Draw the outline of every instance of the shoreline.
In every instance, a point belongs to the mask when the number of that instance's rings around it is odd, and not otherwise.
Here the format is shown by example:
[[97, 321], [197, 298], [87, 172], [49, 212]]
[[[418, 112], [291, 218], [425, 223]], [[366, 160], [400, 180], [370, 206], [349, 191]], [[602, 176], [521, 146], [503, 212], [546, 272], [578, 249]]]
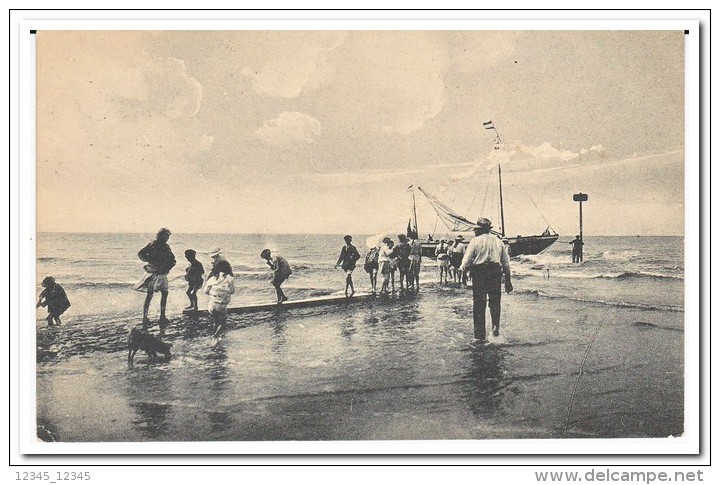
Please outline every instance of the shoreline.
[[[134, 368], [127, 369], [124, 349], [79, 353], [64, 360], [37, 364], [38, 424], [58, 440], [71, 442], [142, 441], [474, 439], [666, 437], [683, 433], [683, 312], [587, 306], [572, 301], [554, 302], [528, 295], [503, 295], [502, 337], [478, 348], [472, 348], [471, 293], [462, 290], [434, 291], [429, 288], [415, 297], [394, 300], [398, 305], [357, 304], [351, 314], [312, 309], [265, 316], [259, 319], [231, 318], [230, 328], [219, 349], [209, 350], [201, 323], [174, 319], [169, 339], [174, 345], [170, 363], [149, 364], [138, 354]], [[115, 420], [106, 420], [109, 411]]]

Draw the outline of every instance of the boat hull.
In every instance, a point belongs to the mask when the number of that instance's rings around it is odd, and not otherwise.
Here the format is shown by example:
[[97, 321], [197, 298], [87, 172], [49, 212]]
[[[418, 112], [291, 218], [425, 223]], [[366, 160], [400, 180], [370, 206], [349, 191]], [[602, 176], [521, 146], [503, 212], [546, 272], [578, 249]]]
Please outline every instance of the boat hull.
[[[553, 244], [560, 236], [556, 234], [551, 235], [525, 236], [502, 239], [508, 244], [509, 255], [512, 257], [522, 255], [533, 255], [540, 254]], [[421, 243], [422, 251], [422, 256], [427, 257], [435, 257], [435, 251], [440, 241], [426, 241]]]

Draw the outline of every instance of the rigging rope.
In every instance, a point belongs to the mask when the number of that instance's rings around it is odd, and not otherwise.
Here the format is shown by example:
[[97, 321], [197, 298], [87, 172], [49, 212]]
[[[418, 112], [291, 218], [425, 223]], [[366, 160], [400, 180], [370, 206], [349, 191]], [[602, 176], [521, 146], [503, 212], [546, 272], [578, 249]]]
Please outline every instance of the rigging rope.
[[519, 185], [530, 200], [533, 205], [545, 222], [547, 226], [550, 226], [550, 224], [538, 207], [534, 200], [530, 195], [523, 185], [522, 185], [517, 177], [517, 176], [512, 169], [506, 168], [506, 170], [509, 170], [511, 174], [512, 174], [518, 185]]

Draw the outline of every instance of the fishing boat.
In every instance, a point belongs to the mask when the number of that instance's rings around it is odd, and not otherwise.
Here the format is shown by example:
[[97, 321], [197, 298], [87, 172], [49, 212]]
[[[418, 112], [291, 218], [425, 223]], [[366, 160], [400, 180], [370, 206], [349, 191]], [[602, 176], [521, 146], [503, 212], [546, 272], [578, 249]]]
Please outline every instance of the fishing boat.
[[[503, 203], [502, 171], [500, 164], [497, 164], [498, 174], [500, 221], [499, 231], [491, 231], [507, 244], [510, 256], [529, 255], [540, 254], [553, 244], [560, 236], [548, 225], [540, 235], [531, 235], [510, 237], [506, 235], [505, 217]], [[419, 187], [417, 189], [424, 195], [439, 217], [451, 232], [470, 233], [479, 226], [475, 223], [469, 220], [449, 207], [438, 198]], [[428, 240], [421, 241], [422, 256], [434, 257], [439, 241], [432, 240], [430, 235]], [[414, 188], [413, 190], [413, 206], [414, 228], [408, 223], [408, 235], [414, 234], [417, 238], [417, 218], [415, 206]], [[483, 124], [485, 128], [497, 131], [491, 121]], [[495, 140], [496, 144], [495, 149], [499, 149], [500, 141], [499, 134]]]

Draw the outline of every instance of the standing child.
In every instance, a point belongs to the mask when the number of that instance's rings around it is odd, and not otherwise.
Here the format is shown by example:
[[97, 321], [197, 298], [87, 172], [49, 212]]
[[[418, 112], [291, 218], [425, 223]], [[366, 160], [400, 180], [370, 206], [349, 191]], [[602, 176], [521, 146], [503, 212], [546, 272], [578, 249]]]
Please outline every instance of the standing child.
[[203, 265], [196, 258], [196, 251], [188, 248], [185, 252], [185, 256], [189, 263], [190, 263], [186, 269], [186, 273], [185, 278], [188, 283], [188, 289], [186, 293], [190, 301], [190, 305], [185, 309], [192, 310], [198, 310], [197, 292], [203, 285], [204, 281], [203, 277], [204, 271]]
[[335, 266], [337, 268], [340, 264], [346, 276], [345, 296], [353, 296], [355, 292], [352, 277], [352, 273], [356, 266], [356, 262], [360, 259], [360, 255], [357, 249], [352, 243], [352, 236], [346, 235], [344, 238], [345, 244], [342, 248], [337, 262]]
[[369, 276], [371, 285], [371, 291], [374, 295], [376, 292], [377, 279], [378, 267], [378, 251], [379, 251], [377, 247], [371, 248], [366, 256], [364, 267]]
[[71, 305], [64, 290], [60, 285], [56, 283], [54, 277], [48, 276], [41, 283], [44, 289], [40, 294], [36, 308], [48, 306], [48, 314], [47, 318], [48, 326], [53, 326], [54, 324], [61, 325], [60, 317]]
[[209, 276], [205, 286], [204, 293], [210, 296], [208, 307], [212, 319], [214, 323], [214, 332], [212, 338], [217, 340], [224, 330], [227, 319], [227, 307], [235, 290], [234, 283], [234, 276], [221, 272], [216, 275]]
[[261, 253], [261, 258], [266, 260], [269, 267], [273, 270], [274, 276], [271, 284], [272, 284], [276, 291], [277, 297], [277, 303], [279, 304], [287, 300], [287, 298], [281, 288], [282, 283], [293, 273], [288, 262], [284, 257], [277, 255], [273, 258], [269, 249], [264, 249]]

